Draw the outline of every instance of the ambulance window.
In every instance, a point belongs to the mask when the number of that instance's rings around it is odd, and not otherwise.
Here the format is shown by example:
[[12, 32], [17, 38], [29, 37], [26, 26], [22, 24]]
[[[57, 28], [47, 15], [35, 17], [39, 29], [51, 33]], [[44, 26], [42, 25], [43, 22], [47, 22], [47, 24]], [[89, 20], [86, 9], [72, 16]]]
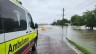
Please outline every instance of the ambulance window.
[[[4, 26], [4, 31], [6, 32], [10, 32], [17, 31], [26, 30], [27, 29], [26, 16], [25, 11], [16, 5], [10, 2], [4, 0], [4, 3], [2, 3], [2, 9], [1, 7], [2, 13], [3, 20], [2, 18]], [[5, 6], [5, 4], [6, 4], [6, 5]]]
[[1, 17], [2, 19], [1, 14], [1, 8], [0, 11], [0, 33], [4, 33], [3, 32], [2, 20]]
[[34, 24], [31, 16], [28, 12], [29, 21], [30, 27], [34, 29]]

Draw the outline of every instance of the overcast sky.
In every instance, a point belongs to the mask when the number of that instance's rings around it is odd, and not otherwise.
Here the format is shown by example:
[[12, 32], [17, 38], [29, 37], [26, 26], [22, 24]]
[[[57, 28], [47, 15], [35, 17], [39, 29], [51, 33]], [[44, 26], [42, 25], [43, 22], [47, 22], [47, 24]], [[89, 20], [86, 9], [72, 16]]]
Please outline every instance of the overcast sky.
[[29, 11], [31, 14], [33, 18], [33, 21], [36, 23], [52, 23], [55, 19], [55, 21], [59, 19], [62, 19], [63, 7], [65, 10], [65, 18], [69, 20], [70, 20], [71, 16], [75, 14], [82, 15], [83, 12], [87, 10], [91, 10], [95, 8], [96, 2], [96, 0], [21, 0], [21, 2], [22, 2], [24, 7], [28, 10], [29, 10]]

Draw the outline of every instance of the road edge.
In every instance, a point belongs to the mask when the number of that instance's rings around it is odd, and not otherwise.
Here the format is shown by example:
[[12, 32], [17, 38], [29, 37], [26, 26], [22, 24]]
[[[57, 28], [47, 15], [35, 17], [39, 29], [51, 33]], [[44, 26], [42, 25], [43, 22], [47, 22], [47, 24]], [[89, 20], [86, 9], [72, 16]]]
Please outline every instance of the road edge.
[[82, 52], [78, 49], [77, 48], [77, 47], [72, 44], [64, 37], [63, 40], [66, 44], [78, 54], [85, 54]]

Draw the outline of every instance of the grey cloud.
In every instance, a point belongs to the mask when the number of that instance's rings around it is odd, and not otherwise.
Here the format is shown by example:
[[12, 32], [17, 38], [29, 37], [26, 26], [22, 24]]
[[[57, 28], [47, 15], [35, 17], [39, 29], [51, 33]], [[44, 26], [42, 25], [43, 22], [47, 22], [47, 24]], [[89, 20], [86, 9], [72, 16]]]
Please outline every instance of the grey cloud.
[[20, 0], [23, 2], [23, 6], [27, 8], [31, 14], [34, 20], [34, 22], [41, 23], [50, 23], [55, 20], [60, 19], [62, 19], [62, 9], [65, 8], [65, 18], [70, 19], [71, 16], [75, 14], [77, 14], [82, 15], [82, 11], [83, 12], [87, 10], [91, 10], [95, 7], [96, 3], [96, 0]]

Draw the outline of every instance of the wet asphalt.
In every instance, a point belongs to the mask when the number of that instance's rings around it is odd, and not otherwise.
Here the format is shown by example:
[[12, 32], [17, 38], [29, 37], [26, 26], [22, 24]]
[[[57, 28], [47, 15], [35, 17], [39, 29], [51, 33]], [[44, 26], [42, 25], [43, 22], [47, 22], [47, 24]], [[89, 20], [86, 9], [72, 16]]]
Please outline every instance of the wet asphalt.
[[73, 49], [68, 46], [70, 45], [67, 45], [64, 41], [55, 39], [47, 36], [45, 35], [39, 34], [37, 46], [37, 50], [36, 51], [32, 51], [31, 54], [77, 54]]

